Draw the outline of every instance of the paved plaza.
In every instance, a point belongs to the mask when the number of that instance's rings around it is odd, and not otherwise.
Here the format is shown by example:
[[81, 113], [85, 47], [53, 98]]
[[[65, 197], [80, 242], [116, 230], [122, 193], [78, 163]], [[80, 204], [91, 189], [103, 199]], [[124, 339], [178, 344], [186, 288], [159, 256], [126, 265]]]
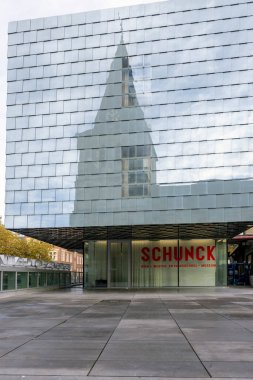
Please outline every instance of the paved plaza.
[[80, 288], [43, 292], [35, 291], [0, 295], [0, 380], [14, 380], [19, 379], [34, 380], [79, 380], [90, 379], [94, 380], [129, 379], [195, 379], [218, 378], [242, 379], [253, 378], [253, 288], [211, 288], [203, 289], [197, 288], [156, 290], [84, 291]]

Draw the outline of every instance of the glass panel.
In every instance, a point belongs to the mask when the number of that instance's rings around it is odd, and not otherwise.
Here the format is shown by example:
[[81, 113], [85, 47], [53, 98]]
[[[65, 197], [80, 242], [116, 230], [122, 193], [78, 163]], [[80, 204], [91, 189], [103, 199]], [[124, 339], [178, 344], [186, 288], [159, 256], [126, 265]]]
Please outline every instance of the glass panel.
[[60, 287], [66, 287], [67, 281], [66, 273], [59, 273], [59, 279]]
[[149, 176], [148, 172], [137, 172], [137, 182], [140, 183], [148, 183], [149, 181]]
[[85, 258], [85, 285], [88, 287], [107, 287], [107, 241], [88, 241], [90, 242], [85, 242], [84, 246]]
[[77, 273], [75, 272], [71, 272], [71, 284], [73, 285], [77, 283]]
[[48, 286], [52, 286], [54, 283], [54, 273], [47, 273], [47, 284]]
[[133, 76], [131, 67], [129, 66], [128, 57], [123, 57], [122, 60], [122, 106], [125, 107], [134, 106], [136, 103], [135, 89], [133, 83]]
[[133, 287], [155, 287], [178, 286], [178, 274], [177, 251], [177, 240], [169, 240], [149, 241], [143, 240], [145, 241], [132, 241], [132, 265]]
[[216, 244], [215, 240], [208, 239], [204, 240], [194, 239], [192, 240], [180, 240], [179, 245], [180, 246], [179, 253], [180, 264], [179, 267], [179, 286], [213, 286], [226, 284], [226, 244], [218, 242]]
[[129, 242], [111, 242], [109, 247], [110, 251], [110, 287], [128, 287], [129, 257]]
[[146, 185], [143, 185], [143, 195], [148, 196], [150, 193], [150, 186]]
[[3, 272], [3, 290], [12, 290], [16, 288], [16, 272]]
[[[138, 146], [122, 147], [122, 169], [125, 173], [123, 171], [122, 180], [122, 197], [132, 197], [145, 196], [149, 195], [150, 188], [149, 185], [143, 185], [151, 183], [151, 178], [150, 167], [151, 169], [150, 145], [145, 146]], [[149, 171], [138, 171], [145, 169]], [[142, 155], [146, 158], [141, 158]], [[136, 183], [141, 185], [135, 185]]]
[[135, 183], [136, 181], [136, 173], [134, 172], [131, 173], [131, 171], [128, 175], [128, 183]]
[[55, 286], [59, 286], [59, 273], [53, 273], [54, 277], [53, 275], [53, 285]]
[[65, 272], [61, 272], [60, 274], [59, 272], [60, 280], [60, 287], [65, 287], [71, 284], [71, 273]]
[[71, 273], [69, 272], [67, 273], [65, 273], [66, 279], [66, 286], [70, 286], [71, 284]]
[[83, 273], [81, 272], [79, 273], [78, 274], [78, 283], [81, 284], [83, 283]]
[[216, 271], [216, 281], [215, 285], [218, 286], [227, 286], [227, 245], [226, 240], [220, 240], [216, 241], [216, 249], [215, 247], [216, 255], [216, 266], [217, 264]]
[[17, 272], [17, 288], [20, 289], [27, 288], [28, 286], [27, 281], [27, 277], [28, 273], [26, 272]]
[[29, 288], [37, 287], [37, 285], [38, 273], [36, 272], [30, 272], [29, 275]]
[[38, 272], [39, 278], [39, 286], [42, 287], [43, 287], [47, 285], [46, 273], [44, 272], [40, 272], [39, 274]]
[[134, 186], [129, 185], [129, 196], [135, 197], [142, 196], [144, 193], [143, 185], [132, 185]]
[[122, 60], [122, 67], [124, 68], [128, 68], [129, 66], [128, 57], [123, 57]]
[[135, 170], [142, 169], [143, 167], [143, 159], [139, 158], [141, 159], [135, 159], [129, 160], [129, 170]]

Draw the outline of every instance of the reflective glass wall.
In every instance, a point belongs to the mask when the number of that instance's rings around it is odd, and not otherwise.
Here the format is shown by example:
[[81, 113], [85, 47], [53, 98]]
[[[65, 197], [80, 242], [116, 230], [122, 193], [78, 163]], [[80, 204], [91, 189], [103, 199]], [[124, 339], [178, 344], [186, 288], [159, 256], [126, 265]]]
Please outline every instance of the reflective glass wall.
[[253, 210], [252, 182], [253, 172], [253, 114], [252, 110], [253, 92], [253, 59], [251, 54], [253, 43], [253, 3], [242, 0], [233, 3], [229, 0], [183, 1], [172, 0], [159, 3], [59, 16], [9, 23], [7, 122], [6, 228], [37, 228], [151, 224], [164, 224], [251, 221]]

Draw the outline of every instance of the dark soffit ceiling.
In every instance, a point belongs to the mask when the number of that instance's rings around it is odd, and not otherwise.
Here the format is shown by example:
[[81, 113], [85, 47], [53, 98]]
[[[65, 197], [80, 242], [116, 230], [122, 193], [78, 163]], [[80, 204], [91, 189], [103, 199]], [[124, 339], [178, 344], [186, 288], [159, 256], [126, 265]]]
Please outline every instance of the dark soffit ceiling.
[[232, 238], [248, 228], [249, 222], [234, 222], [232, 223], [189, 224], [171, 225], [147, 225], [125, 226], [91, 227], [77, 227], [55, 228], [41, 228], [15, 229], [14, 231], [24, 235], [28, 236], [71, 250], [82, 250], [83, 241], [87, 240], [128, 239], [147, 239], [151, 240], [170, 239], [200, 239], [209, 238], [211, 239]]

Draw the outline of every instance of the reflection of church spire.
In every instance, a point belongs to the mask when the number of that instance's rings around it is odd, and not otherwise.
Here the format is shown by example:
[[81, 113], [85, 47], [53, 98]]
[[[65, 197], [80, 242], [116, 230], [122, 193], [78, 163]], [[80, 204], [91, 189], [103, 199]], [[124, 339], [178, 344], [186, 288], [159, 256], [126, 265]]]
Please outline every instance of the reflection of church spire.
[[[77, 136], [78, 141], [77, 147], [80, 152], [80, 157], [78, 167], [78, 175], [76, 181], [76, 196], [74, 213], [81, 213], [83, 201], [88, 201], [93, 188], [99, 188], [97, 200], [143, 197], [148, 197], [151, 193], [151, 186], [155, 184], [155, 168], [156, 156], [150, 134], [150, 130], [145, 120], [143, 112], [139, 104], [134, 84], [134, 77], [123, 36], [122, 23], [121, 24], [121, 38], [111, 65], [103, 98], [96, 116], [93, 129]], [[101, 212], [106, 210], [96, 210]]]
[[120, 14], [119, 16], [120, 22], [121, 36], [122, 42], [120, 43], [123, 43], [123, 24], [121, 19], [120, 18]]
[[[120, 42], [117, 48], [114, 58], [112, 62], [107, 80], [105, 92], [101, 102], [100, 108], [95, 120], [95, 129], [99, 126], [97, 123], [103, 122], [104, 113], [106, 117], [106, 121], [119, 121], [137, 119], [144, 119], [144, 114], [138, 102], [134, 85], [134, 81], [133, 74], [123, 36], [123, 30], [121, 30], [121, 35]], [[128, 119], [125, 115], [126, 110], [122, 110], [127, 107], [127, 113]], [[148, 130], [147, 125], [145, 130]], [[108, 124], [106, 128], [110, 127]], [[123, 129], [122, 131], [118, 133], [123, 133]]]

